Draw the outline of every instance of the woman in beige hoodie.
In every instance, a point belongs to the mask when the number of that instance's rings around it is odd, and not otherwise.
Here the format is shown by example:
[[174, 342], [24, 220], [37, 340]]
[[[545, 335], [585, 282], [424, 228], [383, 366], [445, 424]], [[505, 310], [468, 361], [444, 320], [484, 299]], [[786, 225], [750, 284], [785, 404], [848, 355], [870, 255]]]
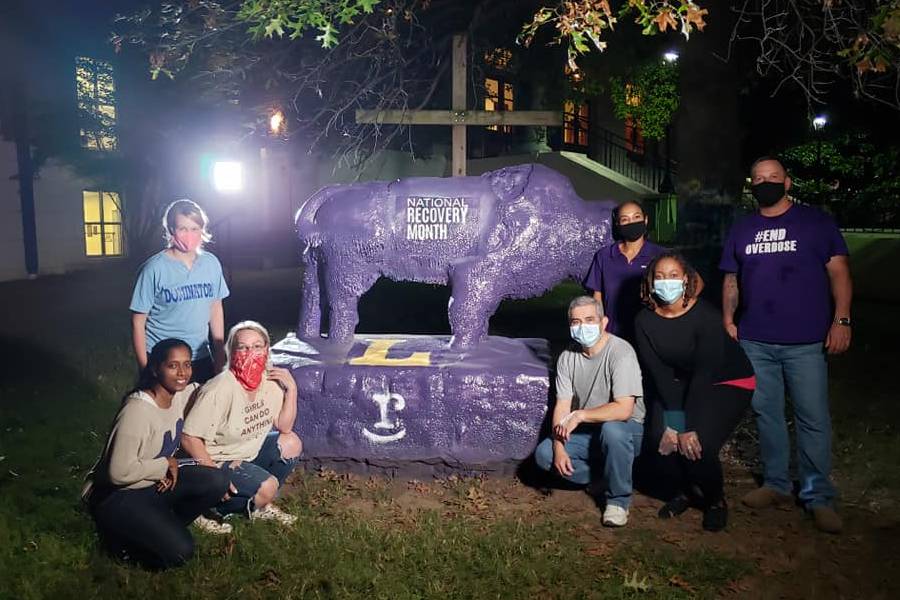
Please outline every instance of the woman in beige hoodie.
[[192, 371], [190, 347], [182, 340], [166, 339], [154, 346], [136, 389], [127, 395], [117, 415], [103, 453], [89, 478], [86, 500], [103, 542], [114, 555], [133, 559], [152, 568], [167, 568], [183, 564], [193, 555], [193, 539], [187, 527], [202, 512], [217, 504], [226, 494], [229, 485], [227, 476], [220, 470], [195, 464], [193, 460], [180, 465], [174, 454], [179, 445], [184, 419], [185, 406], [199, 384], [189, 383]]

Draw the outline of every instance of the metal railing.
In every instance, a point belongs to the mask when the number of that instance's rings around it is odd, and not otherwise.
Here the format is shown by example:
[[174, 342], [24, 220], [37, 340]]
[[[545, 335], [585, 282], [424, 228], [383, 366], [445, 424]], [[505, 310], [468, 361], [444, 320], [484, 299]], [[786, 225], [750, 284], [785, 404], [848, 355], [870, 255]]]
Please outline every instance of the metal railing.
[[668, 160], [657, 152], [654, 146], [641, 141], [641, 151], [636, 151], [638, 144], [603, 128], [597, 128], [596, 134], [598, 142], [597, 154], [590, 157], [598, 162], [622, 175], [631, 179], [657, 192], [671, 192], [676, 177], [677, 165], [674, 161]]

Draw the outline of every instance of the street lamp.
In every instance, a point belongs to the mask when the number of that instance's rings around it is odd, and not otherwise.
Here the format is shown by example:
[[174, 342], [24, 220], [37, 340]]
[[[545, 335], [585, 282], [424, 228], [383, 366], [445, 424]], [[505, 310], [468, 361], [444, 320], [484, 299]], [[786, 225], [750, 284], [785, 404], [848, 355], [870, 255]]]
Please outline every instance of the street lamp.
[[233, 193], [240, 192], [243, 188], [244, 181], [243, 176], [243, 166], [240, 162], [234, 161], [217, 161], [213, 164], [212, 173], [212, 179], [214, 187], [218, 192], [225, 193]]
[[823, 129], [828, 123], [828, 119], [826, 115], [822, 114], [813, 118], [812, 122], [814, 130], [819, 131]]
[[285, 118], [284, 114], [281, 110], [277, 110], [269, 117], [269, 125], [270, 135], [277, 136], [283, 133], [283, 129], [285, 124]]
[[663, 58], [666, 62], [671, 63], [677, 62], [679, 58], [679, 54], [674, 51], [668, 51], [663, 54]]

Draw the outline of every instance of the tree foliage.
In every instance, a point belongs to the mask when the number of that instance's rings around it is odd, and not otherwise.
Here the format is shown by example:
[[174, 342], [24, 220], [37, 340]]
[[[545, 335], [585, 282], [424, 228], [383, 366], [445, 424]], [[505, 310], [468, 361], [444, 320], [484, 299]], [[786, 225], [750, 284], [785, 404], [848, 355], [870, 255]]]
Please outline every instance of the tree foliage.
[[610, 92], [615, 114], [620, 119], [631, 117], [640, 123], [644, 137], [658, 140], [663, 138], [679, 104], [678, 79], [677, 63], [657, 60], [640, 66], [628, 77], [611, 77], [610, 82]]
[[693, 30], [703, 31], [708, 11], [690, 0], [626, 0], [620, 7], [616, 17], [609, 0], [561, 0], [552, 7], [542, 7], [534, 15], [532, 21], [524, 25], [519, 40], [527, 46], [532, 43], [538, 31], [546, 27], [551, 27], [555, 30], [551, 42], [565, 45], [569, 69], [578, 70], [577, 59], [590, 51], [592, 47], [601, 52], [607, 48], [607, 42], [603, 38], [607, 29], [612, 30], [620, 17], [633, 16], [633, 21], [640, 27], [644, 35], [652, 35], [670, 30], [680, 32], [688, 40]]
[[[737, 18], [732, 37], [732, 46], [746, 42], [755, 45], [757, 71], [764, 76], [778, 79], [781, 84], [793, 84], [803, 91], [811, 105], [823, 103], [831, 86], [839, 80], [851, 80], [856, 95], [900, 109], [900, 0], [738, 0], [732, 8]], [[529, 45], [539, 30], [551, 27], [553, 31], [550, 43], [565, 44], [570, 68], [577, 69], [577, 59], [593, 49], [602, 51], [608, 46], [604, 37], [624, 16], [631, 16], [646, 36], [676, 30], [688, 38], [694, 30], [704, 31], [708, 10], [690, 0], [624, 0], [618, 10], [607, 0], [559, 0], [552, 5], [540, 8], [523, 28], [520, 40]], [[726, 15], [718, 14], [714, 18], [723, 19]]]
[[834, 138], [814, 140], [789, 148], [782, 153], [782, 158], [791, 174], [793, 183], [793, 195], [804, 202], [824, 205], [834, 212], [843, 226], [900, 226], [900, 180], [895, 169], [900, 162], [900, 147], [875, 144], [867, 133], [854, 133], [835, 136]]

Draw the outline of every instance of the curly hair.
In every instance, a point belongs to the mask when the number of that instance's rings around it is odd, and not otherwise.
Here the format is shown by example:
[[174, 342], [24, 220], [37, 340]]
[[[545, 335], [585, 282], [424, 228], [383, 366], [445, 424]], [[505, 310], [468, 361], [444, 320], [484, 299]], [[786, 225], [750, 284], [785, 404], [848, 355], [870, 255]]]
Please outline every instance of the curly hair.
[[649, 309], [654, 310], [658, 307], [653, 298], [654, 283], [656, 267], [660, 261], [668, 259], [675, 260], [680, 266], [687, 278], [683, 296], [683, 306], [686, 307], [691, 299], [696, 296], [696, 289], [698, 276], [697, 272], [691, 264], [677, 251], [667, 251], [652, 260], [645, 270], [641, 283], [641, 300]]

